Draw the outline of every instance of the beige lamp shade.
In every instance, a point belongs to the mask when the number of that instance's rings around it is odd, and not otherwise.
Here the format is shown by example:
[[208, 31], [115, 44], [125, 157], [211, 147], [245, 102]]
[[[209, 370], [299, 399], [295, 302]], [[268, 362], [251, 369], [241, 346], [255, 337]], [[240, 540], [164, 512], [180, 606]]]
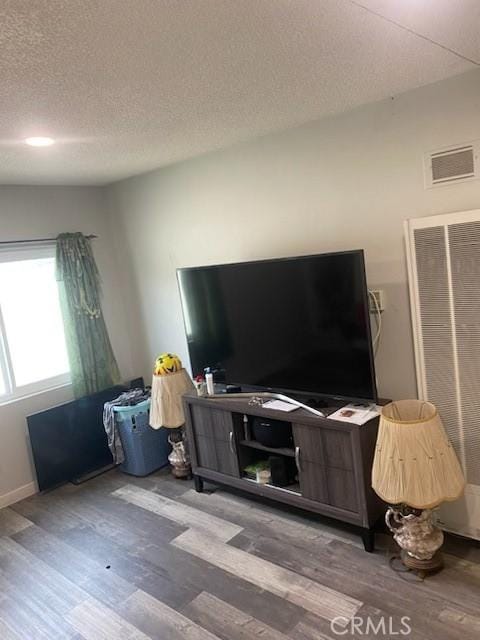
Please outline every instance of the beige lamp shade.
[[435, 507], [443, 502], [457, 499], [464, 492], [465, 480], [457, 456], [445, 432], [439, 415], [434, 405], [428, 402], [416, 400], [403, 400], [387, 404], [382, 411], [372, 473], [372, 485], [377, 494], [386, 502], [393, 505], [402, 503], [418, 509], [427, 509]]
[[183, 394], [194, 389], [193, 383], [185, 369], [166, 375], [154, 375], [152, 381], [150, 417], [150, 426], [156, 429], [161, 427], [174, 428], [182, 426], [185, 422], [182, 399]]

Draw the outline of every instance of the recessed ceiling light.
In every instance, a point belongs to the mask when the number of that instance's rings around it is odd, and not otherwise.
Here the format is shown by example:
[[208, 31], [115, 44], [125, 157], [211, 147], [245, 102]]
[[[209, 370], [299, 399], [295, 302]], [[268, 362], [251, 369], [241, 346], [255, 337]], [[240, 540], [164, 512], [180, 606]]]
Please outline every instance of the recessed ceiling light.
[[30, 146], [37, 147], [44, 147], [53, 145], [56, 141], [52, 138], [48, 137], [29, 137], [25, 139], [25, 143]]

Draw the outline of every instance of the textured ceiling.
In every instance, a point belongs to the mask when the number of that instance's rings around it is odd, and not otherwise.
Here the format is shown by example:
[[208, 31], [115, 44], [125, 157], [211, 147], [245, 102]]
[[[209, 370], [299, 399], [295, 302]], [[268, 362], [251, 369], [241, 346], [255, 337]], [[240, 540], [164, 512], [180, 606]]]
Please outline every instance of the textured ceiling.
[[[278, 129], [285, 128], [386, 97], [472, 69], [480, 59], [480, 4], [479, 0], [297, 0], [1, 0], [0, 11], [0, 184], [103, 184]], [[21, 142], [26, 136], [50, 135], [60, 142], [51, 148], [31, 149]]]

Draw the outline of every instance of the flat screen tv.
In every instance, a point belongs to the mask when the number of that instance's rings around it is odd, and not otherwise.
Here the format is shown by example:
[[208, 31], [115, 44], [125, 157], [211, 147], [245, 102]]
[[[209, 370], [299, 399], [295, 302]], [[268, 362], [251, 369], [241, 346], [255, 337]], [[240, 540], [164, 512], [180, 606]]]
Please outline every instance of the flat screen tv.
[[225, 383], [241, 385], [244, 390], [262, 389], [310, 398], [333, 398], [363, 401], [375, 401], [377, 397], [363, 250], [281, 259], [179, 269], [177, 273], [192, 372], [195, 376], [208, 367], [217, 370]]

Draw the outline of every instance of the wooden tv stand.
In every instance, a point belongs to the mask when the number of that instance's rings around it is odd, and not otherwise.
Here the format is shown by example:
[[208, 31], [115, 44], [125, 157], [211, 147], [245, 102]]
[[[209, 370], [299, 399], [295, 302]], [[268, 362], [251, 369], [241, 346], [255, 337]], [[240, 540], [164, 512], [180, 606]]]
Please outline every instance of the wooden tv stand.
[[[258, 405], [250, 405], [247, 399], [225, 397], [220, 399], [200, 397], [193, 393], [183, 396], [186, 426], [196, 490], [202, 492], [204, 480], [229, 486], [296, 507], [355, 525], [359, 527], [366, 552], [374, 550], [374, 525], [386, 507], [371, 489], [371, 472], [378, 427], [378, 417], [361, 426], [314, 416], [301, 408], [289, 413], [264, 409]], [[283, 455], [296, 461], [298, 483], [285, 487], [259, 484], [245, 476], [243, 469], [257, 456]], [[251, 431], [246, 424], [244, 417], [258, 416], [288, 422], [292, 424], [293, 447], [281, 449], [265, 447], [252, 439]]]

